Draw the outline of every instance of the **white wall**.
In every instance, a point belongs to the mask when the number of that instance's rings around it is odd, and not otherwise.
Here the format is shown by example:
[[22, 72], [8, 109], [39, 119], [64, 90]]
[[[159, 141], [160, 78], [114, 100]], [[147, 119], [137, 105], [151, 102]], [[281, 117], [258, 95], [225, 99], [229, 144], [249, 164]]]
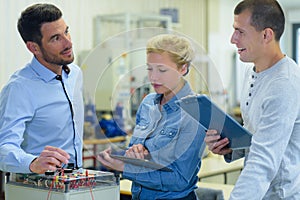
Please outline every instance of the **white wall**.
[[[222, 86], [218, 85], [215, 86], [216, 90], [224, 89], [229, 91], [230, 100], [230, 104], [235, 102], [233, 98], [233, 92], [234, 88], [239, 89], [235, 84], [241, 84], [242, 82], [242, 74], [243, 70], [239, 71], [234, 67], [236, 60], [233, 60], [233, 56], [236, 51], [236, 47], [230, 43], [231, 35], [233, 31], [233, 20], [234, 16], [233, 12], [235, 7], [241, 0], [234, 0], [230, 1], [224, 0], [209, 0], [209, 12], [208, 19], [209, 17], [208, 34], [208, 52], [211, 58], [214, 63], [214, 66], [217, 70], [218, 74], [210, 73], [210, 84], [219, 83], [221, 82], [215, 78], [221, 77]], [[283, 52], [292, 57], [292, 40], [291, 42], [292, 35], [291, 28], [291, 24], [296, 22], [300, 23], [300, 1], [296, 0], [281, 0], [280, 3], [284, 10], [286, 17], [286, 28], [283, 36], [281, 40], [281, 45]], [[239, 66], [237, 67], [242, 67], [245, 63], [238, 62]], [[236, 83], [234, 81], [235, 73], [237, 73]], [[237, 99], [240, 91], [236, 91]]]
[[[235, 77], [233, 77], [234, 63], [233, 56], [236, 51], [235, 46], [230, 43], [231, 35], [233, 31], [233, 10], [236, 5], [239, 1], [237, 0], [230, 1], [220, 0], [209, 0], [209, 12], [208, 19], [209, 17], [208, 34], [208, 52], [210, 57], [214, 65], [210, 67], [215, 69], [209, 72], [211, 88], [217, 93], [216, 97], [220, 103], [227, 104], [231, 104], [233, 100], [227, 96], [232, 97], [232, 92], [235, 86], [233, 81]], [[228, 94], [223, 93], [228, 91]]]
[[297, 6], [296, 8], [288, 9], [287, 12], [287, 17], [286, 15], [287, 21], [287, 25], [286, 29], [285, 36], [283, 43], [284, 46], [287, 54], [291, 57], [292, 57], [292, 42], [294, 42], [290, 39], [288, 38], [292, 38], [292, 24], [296, 23], [300, 23], [300, 5], [297, 9]]
[[[93, 43], [93, 35], [92, 20], [94, 16], [101, 14], [108, 14], [124, 12], [137, 12], [158, 13], [159, 8], [165, 7], [170, 8], [175, 7], [179, 8], [180, 24], [174, 28], [192, 38], [204, 47], [208, 49], [209, 56], [212, 61], [214, 69], [208, 78], [209, 82], [218, 93], [223, 89], [231, 91], [234, 86], [233, 79], [234, 61], [232, 56], [236, 50], [234, 45], [230, 44], [230, 38], [233, 30], [232, 26], [233, 20], [233, 10], [239, 0], [172, 0], [154, 0], [150, 1], [142, 0], [112, 0], [108, 1], [104, 0], [39, 0], [0, 0], [0, 21], [1, 25], [0, 36], [1, 40], [0, 47], [0, 90], [7, 81], [10, 75], [17, 69], [22, 67], [30, 60], [32, 56], [26, 48], [17, 31], [16, 26], [17, 20], [22, 10], [29, 5], [38, 2], [48, 2], [56, 4], [63, 11], [64, 17], [70, 28], [74, 46], [74, 52], [78, 55], [80, 51], [92, 49]], [[293, 8], [285, 8], [287, 19], [287, 28], [282, 41], [283, 50], [289, 55], [291, 55], [291, 40], [290, 23], [300, 20], [299, 11], [293, 3]], [[300, 2], [297, 0], [288, 0], [291, 2]], [[282, 4], [289, 1], [281, 0]]]
[[[32, 56], [26, 48], [17, 31], [16, 24], [21, 12], [28, 6], [34, 3], [41, 2], [47, 2], [56, 4], [63, 12], [64, 19], [69, 26], [74, 46], [74, 51], [75, 55], [84, 50], [88, 50], [92, 48], [93, 38], [93, 32], [92, 21], [94, 16], [102, 14], [108, 14], [125, 12], [154, 13], [158, 14], [160, 8], [171, 8], [175, 7], [180, 8], [180, 16], [181, 24], [178, 30], [188, 35], [201, 43], [206, 41], [206, 36], [200, 32], [204, 29], [202, 24], [206, 22], [205, 15], [204, 16], [206, 8], [202, 5], [205, 0], [190, 0], [186, 1], [176, 0], [154, 0], [150, 1], [142, 0], [74, 0], [38, 0], [0, 0], [0, 21], [1, 27], [0, 36], [1, 40], [0, 53], [0, 89], [1, 89], [15, 70], [22, 67], [30, 60]], [[193, 18], [198, 25], [191, 24], [189, 23], [191, 18]]]

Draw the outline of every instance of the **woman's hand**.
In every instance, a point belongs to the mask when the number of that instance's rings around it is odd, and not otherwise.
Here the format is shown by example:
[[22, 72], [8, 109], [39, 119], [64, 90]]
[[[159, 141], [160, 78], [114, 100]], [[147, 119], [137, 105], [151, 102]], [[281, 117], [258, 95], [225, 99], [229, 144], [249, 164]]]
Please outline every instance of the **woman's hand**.
[[109, 148], [99, 153], [99, 155], [97, 155], [97, 160], [98, 160], [106, 167], [114, 170], [123, 172], [124, 170], [124, 162], [117, 159], [111, 158], [110, 155], [112, 151], [110, 146]]
[[147, 149], [141, 144], [136, 144], [132, 146], [127, 150], [126, 151], [126, 156], [129, 157], [133, 158], [144, 159], [149, 156], [149, 153]]

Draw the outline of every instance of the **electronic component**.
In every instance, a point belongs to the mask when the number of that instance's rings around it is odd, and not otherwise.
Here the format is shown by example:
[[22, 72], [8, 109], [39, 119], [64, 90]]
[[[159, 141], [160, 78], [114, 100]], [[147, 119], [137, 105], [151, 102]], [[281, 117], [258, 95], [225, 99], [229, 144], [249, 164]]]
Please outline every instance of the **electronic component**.
[[[63, 169], [61, 168], [54, 172], [52, 171], [48, 171], [44, 174], [28, 174], [10, 173], [6, 178], [7, 181], [5, 195], [7, 199], [15, 200], [19, 198], [25, 199], [29, 199], [33, 200], [32, 195], [41, 195], [37, 199], [41, 199], [50, 200], [52, 195], [61, 196], [62, 198], [55, 197], [54, 199], [61, 199], [65, 200], [74, 199], [87, 199], [87, 195], [90, 199], [94, 199], [94, 196], [98, 196], [102, 198], [104, 193], [108, 196], [105, 199], [119, 200], [119, 188], [118, 181], [114, 174], [109, 172], [100, 171], [84, 169], [80, 169], [76, 170], [67, 168]], [[33, 191], [34, 189], [34, 193], [27, 191]], [[18, 193], [15, 191], [19, 189]], [[31, 195], [28, 197], [25, 195]]]

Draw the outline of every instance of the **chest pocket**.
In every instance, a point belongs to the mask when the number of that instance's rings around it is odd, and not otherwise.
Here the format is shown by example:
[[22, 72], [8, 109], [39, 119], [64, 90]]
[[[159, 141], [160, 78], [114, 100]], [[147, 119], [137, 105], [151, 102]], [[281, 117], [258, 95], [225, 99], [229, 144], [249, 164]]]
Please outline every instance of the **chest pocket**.
[[154, 143], [155, 148], [159, 149], [164, 148], [174, 148], [174, 146], [176, 143], [178, 136], [179, 129], [178, 128], [170, 127], [165, 127], [161, 130], [155, 135], [153, 145]]

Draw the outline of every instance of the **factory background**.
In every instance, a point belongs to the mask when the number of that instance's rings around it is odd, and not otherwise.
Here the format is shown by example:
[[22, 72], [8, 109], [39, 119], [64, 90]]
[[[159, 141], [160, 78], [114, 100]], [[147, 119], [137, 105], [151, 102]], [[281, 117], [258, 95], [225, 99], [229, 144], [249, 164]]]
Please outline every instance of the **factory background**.
[[[120, 120], [119, 126], [130, 132], [134, 125], [134, 115], [141, 99], [152, 90], [147, 81], [145, 46], [148, 38], [159, 33], [173, 33], [187, 36], [192, 41], [197, 53], [191, 72], [187, 77], [192, 87], [196, 92], [208, 94], [221, 108], [238, 118], [239, 95], [244, 67], [252, 63], [243, 63], [239, 61], [235, 45], [230, 44], [230, 38], [233, 31], [233, 9], [240, 0], [112, 0], [50, 0], [46, 1], [28, 0], [0, 0], [0, 36], [1, 40], [0, 47], [0, 91], [15, 71], [25, 66], [32, 59], [32, 54], [28, 51], [17, 30], [17, 21], [21, 11], [31, 4], [42, 2], [54, 3], [63, 11], [63, 17], [70, 29], [75, 57], [75, 63], [82, 68], [84, 76], [84, 91], [86, 107], [87, 115], [86, 119], [94, 123], [102, 118], [106, 118], [106, 114], [115, 113], [115, 120]], [[300, 0], [280, 0], [286, 16], [286, 28], [281, 43], [283, 52], [294, 59], [298, 63], [300, 63]], [[229, 179], [229, 183], [233, 185], [239, 173], [238, 168], [237, 173]], [[87, 126], [85, 126], [86, 138], [92, 137]], [[94, 119], [92, 114], [97, 114], [98, 119]]]

